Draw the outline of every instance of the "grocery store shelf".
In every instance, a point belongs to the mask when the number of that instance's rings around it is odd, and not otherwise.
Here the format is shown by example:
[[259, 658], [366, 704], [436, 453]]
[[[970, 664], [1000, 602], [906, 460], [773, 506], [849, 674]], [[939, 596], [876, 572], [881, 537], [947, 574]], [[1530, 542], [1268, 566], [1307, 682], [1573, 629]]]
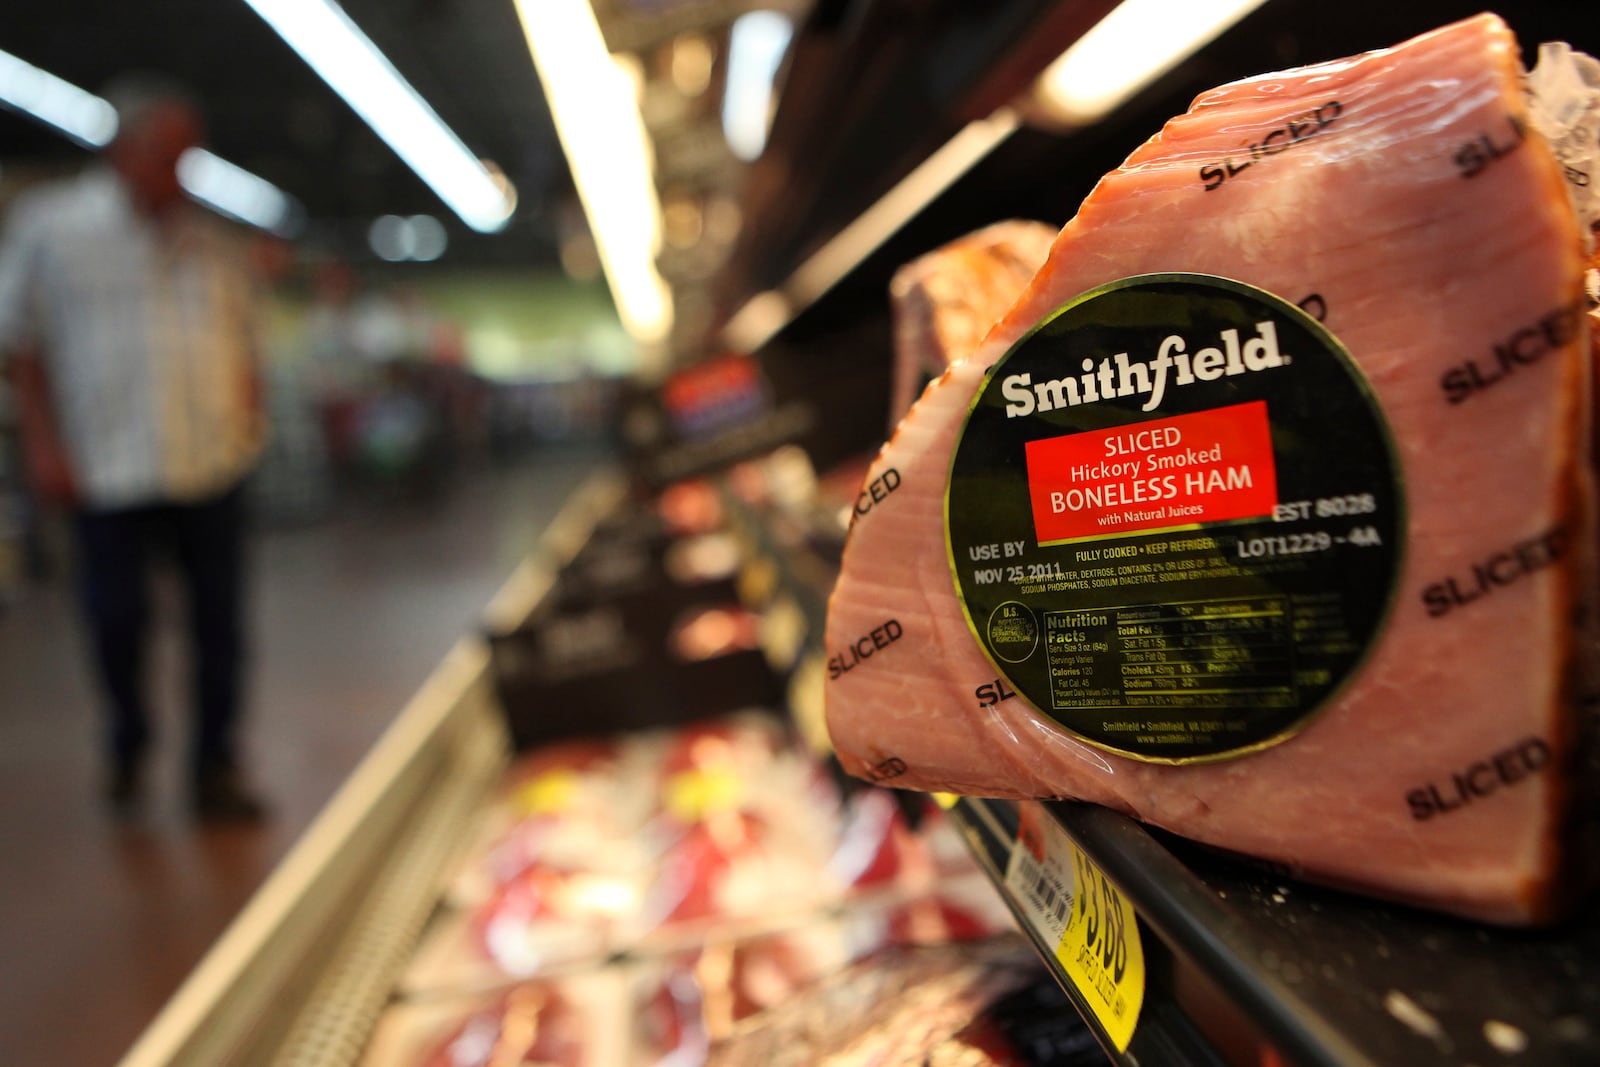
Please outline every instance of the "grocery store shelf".
[[[1420, 1067], [1504, 1063], [1574, 1067], [1600, 1062], [1600, 920], [1591, 914], [1540, 932], [1501, 930], [1298, 883], [1262, 867], [1159, 834], [1107, 809], [1062, 801], [1041, 804], [962, 798], [950, 810], [974, 851], [1064, 987], [1118, 1064], [1291, 1064], [1297, 1067]], [[1081, 873], [1068, 853], [1080, 853], [1137, 917], [1136, 949], [1144, 952], [1143, 1006], [1127, 1048], [1116, 1049], [1103, 1019], [1105, 1007], [1062, 962], [1077, 947], [1071, 930], [1057, 936], [1018, 874], [1019, 837], [1031, 809], [1052, 829], [1030, 836], [1056, 855], [1044, 868]], [[1071, 881], [1064, 887], [1073, 907], [1082, 895]]]

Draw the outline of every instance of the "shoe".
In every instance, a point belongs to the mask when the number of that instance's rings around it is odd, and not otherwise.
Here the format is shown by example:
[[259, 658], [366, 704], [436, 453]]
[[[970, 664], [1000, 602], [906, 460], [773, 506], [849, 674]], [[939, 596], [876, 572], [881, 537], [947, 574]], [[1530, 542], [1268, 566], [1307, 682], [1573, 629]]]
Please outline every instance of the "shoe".
[[106, 780], [104, 793], [105, 799], [113, 814], [123, 818], [136, 814], [142, 805], [144, 794], [143, 766], [140, 760], [130, 757], [116, 757], [113, 762]]
[[192, 796], [192, 808], [196, 817], [205, 822], [251, 824], [263, 821], [268, 816], [268, 807], [262, 799], [245, 785], [237, 771], [232, 767], [206, 769], [197, 775]]

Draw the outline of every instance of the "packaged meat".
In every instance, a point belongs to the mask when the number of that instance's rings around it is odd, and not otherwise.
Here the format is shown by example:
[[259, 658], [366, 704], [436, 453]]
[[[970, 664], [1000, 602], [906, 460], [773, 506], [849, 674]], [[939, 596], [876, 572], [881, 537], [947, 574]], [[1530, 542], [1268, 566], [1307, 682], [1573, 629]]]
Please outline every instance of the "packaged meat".
[[[866, 958], [815, 985], [809, 992], [746, 1020], [712, 1047], [708, 1064], [718, 1067], [809, 1067], [817, 1064], [921, 1067], [929, 1063], [1027, 1067], [1070, 1067], [1105, 1062], [1094, 1041], [1024, 942], [1012, 936], [956, 945], [902, 946]], [[1023, 992], [1029, 995], [1033, 1027], [1025, 1042], [1005, 1006]], [[1057, 1032], [1042, 1032], [1054, 1022]]]
[[530, 977], [555, 966], [600, 958], [613, 945], [616, 929], [638, 909], [644, 893], [638, 877], [625, 874], [573, 871], [538, 865], [528, 868], [502, 886], [474, 912], [472, 922], [481, 951], [505, 976]]
[[895, 362], [891, 387], [890, 426], [904, 416], [922, 383], [941, 374], [949, 362], [970, 355], [1043, 264], [1058, 230], [1041, 222], [1012, 220], [996, 223], [951, 242], [902, 266], [891, 279], [890, 294], [895, 326]]
[[[632, 1063], [626, 1026], [617, 1025], [631, 1010], [630, 986], [625, 975], [613, 966], [582, 971], [563, 978], [434, 991], [425, 996], [397, 996], [381, 1011], [358, 1061], [362, 1067], [616, 1067]], [[351, 1050], [343, 1045], [335, 1057], [348, 1062]], [[317, 1062], [327, 1062], [327, 1057], [312, 1057]]]
[[933, 882], [933, 865], [925, 844], [909, 826], [898, 806], [886, 791], [871, 788], [855, 795], [848, 804], [837, 847], [829, 863], [831, 874], [838, 883], [856, 892], [869, 891], [900, 883], [924, 889]]
[[526, 985], [513, 988], [488, 1007], [469, 1016], [422, 1063], [422, 1067], [520, 1067], [525, 1064], [540, 1067], [583, 1067], [591, 1061], [586, 1058], [582, 1017], [555, 988], [539, 985]]
[[[806, 914], [821, 906], [829, 889], [820, 881], [818, 857], [805, 837], [747, 810], [713, 812], [689, 826], [664, 854], [643, 900], [638, 920], [643, 936], [687, 937], [704, 928], [722, 924], [752, 924], [780, 917]], [[688, 931], [670, 929], [687, 923]]]
[[[930, 944], [976, 940], [1015, 930], [1007, 914], [985, 906], [986, 901], [959, 900], [949, 891], [938, 895], [916, 898], [896, 905], [882, 915], [881, 937], [883, 945]], [[984, 889], [992, 898], [992, 889], [985, 884]]]
[[896, 487], [854, 523], [828, 613], [827, 720], [836, 751], [850, 773], [889, 785], [1002, 797], [1072, 797], [1101, 803], [1206, 843], [1273, 861], [1315, 880], [1490, 921], [1517, 924], [1551, 918], [1565, 900], [1581, 657], [1574, 615], [1592, 593], [1586, 557], [1595, 540], [1588, 441], [1591, 373], [1582, 278], [1585, 242], [1549, 144], [1529, 125], [1516, 39], [1498, 17], [1483, 14], [1374, 54], [1243, 80], [1206, 93], [1097, 186], [1056, 240], [1046, 264], [969, 360], [955, 362], [910, 411], [867, 474]]
[[1600, 170], [1600, 60], [1575, 51], [1564, 42], [1548, 42], [1541, 46], [1536, 64], [1527, 79], [1531, 123], [1547, 141], [1562, 167], [1569, 194], [1581, 221], [1590, 226], [1600, 225], [1600, 190], [1593, 178]]
[[532, 868], [624, 875], [644, 870], [649, 858], [638, 831], [653, 811], [653, 798], [646, 789], [628, 789], [623, 786], [653, 773], [660, 757], [638, 741], [583, 739], [547, 745], [518, 757], [510, 766], [496, 796], [486, 805], [472, 845], [466, 849], [447, 891], [449, 901], [460, 908], [477, 908], [498, 890]]
[[648, 1067], [697, 1067], [704, 1062], [709, 1043], [702, 1011], [701, 992], [691, 962], [670, 961], [656, 964], [654, 972], [639, 981], [632, 1012], [633, 1061]]

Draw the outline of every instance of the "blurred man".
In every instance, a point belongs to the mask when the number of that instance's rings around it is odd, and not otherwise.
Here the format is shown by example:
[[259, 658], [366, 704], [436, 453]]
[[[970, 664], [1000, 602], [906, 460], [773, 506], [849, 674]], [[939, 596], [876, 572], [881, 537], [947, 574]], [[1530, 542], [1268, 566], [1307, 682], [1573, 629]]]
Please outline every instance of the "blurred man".
[[226, 228], [184, 199], [176, 173], [180, 156], [203, 139], [199, 113], [183, 96], [157, 83], [130, 82], [108, 93], [119, 112], [119, 129], [100, 166], [18, 198], [0, 243], [0, 352], [9, 352], [30, 484], [40, 500], [67, 508], [74, 522], [82, 603], [109, 715], [107, 798], [118, 812], [132, 811], [141, 799], [144, 761], [153, 735], [146, 694], [151, 564], [167, 556], [177, 565], [187, 596], [194, 663], [191, 804], [201, 819], [259, 820], [264, 808], [241, 780], [236, 743], [244, 652], [244, 504], [240, 486], [262, 448], [263, 424], [255, 362], [254, 296], [244, 259]]

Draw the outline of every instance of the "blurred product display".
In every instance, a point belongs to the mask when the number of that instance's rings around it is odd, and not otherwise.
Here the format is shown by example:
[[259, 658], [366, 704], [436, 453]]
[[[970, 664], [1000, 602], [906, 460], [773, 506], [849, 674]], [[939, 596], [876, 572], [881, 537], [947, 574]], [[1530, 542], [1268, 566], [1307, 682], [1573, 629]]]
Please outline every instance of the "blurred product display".
[[748, 1019], [792, 1000], [853, 961], [858, 968], [891, 946], [1005, 940], [1018, 982], [1045, 974], [1026, 960], [1012, 923], [938, 809], [929, 805], [913, 832], [895, 805], [874, 789], [844, 799], [779, 720], [767, 713], [748, 713], [669, 729], [637, 730], [605, 740], [554, 742], [514, 759], [476, 820], [477, 829], [399, 984], [400, 1002], [378, 1021], [372, 1063], [390, 1062], [397, 1044], [428, 1045], [427, 1032], [449, 1032], [452, 1015], [423, 1027], [413, 1005], [463, 1004], [445, 1062], [495, 1063], [511, 1041], [533, 1041], [524, 1057], [580, 1064], [693, 1064]]
[[[1595, 585], [1594, 361], [1600, 352], [1600, 63], [1596, 25], [1556, 0], [1524, 0], [1487, 15], [1465, 0], [1331, 7], [1308, 0], [1002, 0], [978, 5], [842, 0], [573, 0], [304, 7], [249, 0], [293, 128], [216, 139], [274, 211], [259, 229], [262, 279], [272, 292], [265, 399], [274, 430], [251, 490], [260, 517], [287, 526], [334, 520], [346, 500], [441, 510], [469, 474], [599, 444], [614, 458], [572, 496], [494, 596], [120, 1067], [1484, 1067], [1600, 1064]], [[38, 538], [0, 385], [0, 610], [25, 593]], [[56, 76], [0, 52], [0, 101], [85, 145], [100, 133], [5, 85], [6, 71], [99, 115], [71, 62]], [[354, 101], [372, 90], [432, 130], [436, 154]], [[41, 64], [53, 54], [41, 32], [10, 21]], [[431, 166], [467, 148], [457, 187]], [[330, 64], [311, 45], [336, 36], [349, 51]], [[339, 147], [349, 172], [306, 171]]]

